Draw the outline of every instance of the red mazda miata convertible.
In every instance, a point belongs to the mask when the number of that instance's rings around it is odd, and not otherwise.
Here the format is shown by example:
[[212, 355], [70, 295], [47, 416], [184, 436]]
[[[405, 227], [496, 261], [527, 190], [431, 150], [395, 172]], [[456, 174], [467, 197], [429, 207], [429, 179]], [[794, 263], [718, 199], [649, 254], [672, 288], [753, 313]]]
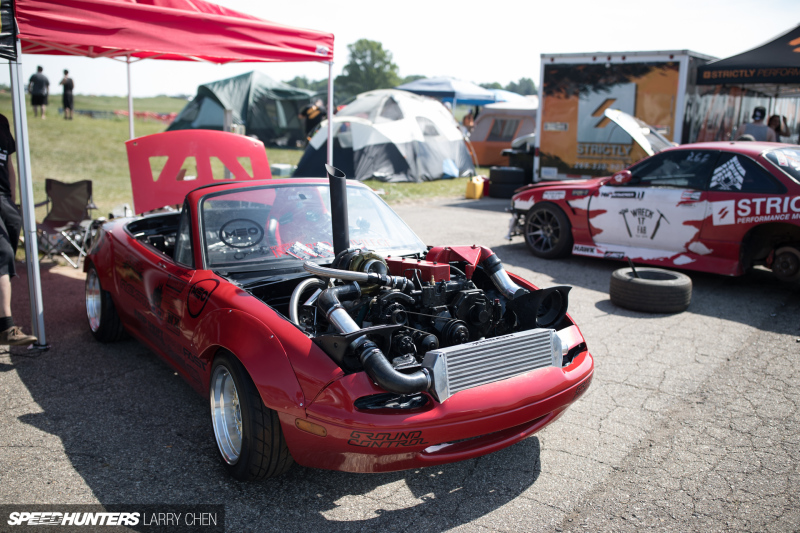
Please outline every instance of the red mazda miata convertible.
[[568, 287], [540, 288], [506, 271], [493, 251], [479, 246], [427, 247], [372, 190], [328, 166], [328, 179], [272, 179], [262, 143], [246, 137], [211, 131], [174, 131], [131, 140], [127, 144], [136, 213], [176, 204], [181, 209], [109, 221], [98, 230], [85, 263], [88, 325], [99, 342], [110, 342], [129, 334], [152, 349], [209, 400], [213, 432], [224, 465], [236, 479], [258, 479], [283, 473], [294, 461], [305, 466], [354, 472], [381, 472], [429, 466], [477, 457], [520, 442], [556, 419], [590, 386], [594, 363], [579, 329], [567, 313]]

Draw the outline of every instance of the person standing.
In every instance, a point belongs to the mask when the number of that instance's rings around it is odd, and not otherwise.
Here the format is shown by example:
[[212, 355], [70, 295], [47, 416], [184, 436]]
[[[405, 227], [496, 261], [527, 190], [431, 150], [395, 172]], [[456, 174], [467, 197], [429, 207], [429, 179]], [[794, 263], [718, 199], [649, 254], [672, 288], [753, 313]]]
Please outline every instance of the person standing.
[[[775, 114], [769, 117], [767, 124], [775, 133], [777, 142], [790, 142], [788, 139], [790, 132], [786, 117]], [[782, 137], [787, 139], [783, 141]]]
[[740, 125], [735, 132], [733, 139], [736, 140], [745, 135], [752, 136], [753, 140], [758, 141], [776, 142], [777, 140], [775, 133], [764, 121], [766, 114], [766, 108], [761, 106], [754, 108], [752, 116], [753, 122]]
[[317, 127], [326, 115], [327, 111], [321, 99], [318, 99], [312, 104], [307, 105], [301, 109], [298, 118], [305, 120], [305, 133], [308, 140], [316, 127]]
[[16, 175], [12, 161], [12, 155], [16, 150], [15, 141], [11, 134], [9, 122], [5, 116], [0, 113], [0, 344], [15, 346], [23, 346], [35, 343], [38, 339], [34, 336], [23, 333], [20, 327], [14, 325], [11, 310], [11, 288], [10, 279], [16, 275], [15, 266], [15, 258], [22, 222], [22, 218], [15, 204], [16, 184]]
[[43, 67], [38, 66], [36, 73], [32, 75], [29, 81], [28, 90], [31, 95], [31, 104], [34, 110], [34, 116], [37, 117], [41, 114], [41, 118], [45, 119], [46, 109], [49, 91], [49, 80], [43, 73]]
[[69, 72], [65, 68], [64, 72], [64, 76], [59, 83], [63, 86], [63, 93], [62, 100], [64, 111], [64, 120], [72, 120], [73, 116], [73, 111], [74, 101], [73, 96], [74, 82], [69, 76]]

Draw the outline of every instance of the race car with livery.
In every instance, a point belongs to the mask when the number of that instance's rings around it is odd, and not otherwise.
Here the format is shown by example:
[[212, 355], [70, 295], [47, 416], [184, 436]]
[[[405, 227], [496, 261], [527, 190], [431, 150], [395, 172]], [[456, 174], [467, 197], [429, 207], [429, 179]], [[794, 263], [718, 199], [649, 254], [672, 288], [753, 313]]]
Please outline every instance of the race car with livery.
[[161, 133], [127, 141], [136, 214], [176, 203], [180, 209], [106, 221], [99, 229], [85, 262], [87, 318], [95, 339], [108, 343], [129, 334], [153, 350], [210, 402], [211, 424], [223, 466], [237, 479], [252, 480], [281, 474], [295, 462], [305, 466], [353, 472], [383, 472], [437, 465], [481, 456], [517, 443], [556, 420], [590, 386], [594, 362], [580, 331], [567, 312], [569, 286], [539, 288], [506, 270], [495, 253], [479, 245], [427, 247], [373, 190], [328, 166], [328, 179], [272, 179], [262, 143], [256, 140], [223, 132], [197, 130]]
[[766, 265], [779, 279], [792, 282], [800, 279], [800, 147], [786, 144], [755, 142], [709, 142], [672, 146], [663, 142], [660, 151], [650, 150], [652, 155], [609, 177], [543, 182], [530, 185], [516, 192], [511, 201], [512, 217], [507, 237], [522, 236], [533, 254], [544, 259], [573, 255], [630, 260], [639, 263], [737, 276], [756, 265]]

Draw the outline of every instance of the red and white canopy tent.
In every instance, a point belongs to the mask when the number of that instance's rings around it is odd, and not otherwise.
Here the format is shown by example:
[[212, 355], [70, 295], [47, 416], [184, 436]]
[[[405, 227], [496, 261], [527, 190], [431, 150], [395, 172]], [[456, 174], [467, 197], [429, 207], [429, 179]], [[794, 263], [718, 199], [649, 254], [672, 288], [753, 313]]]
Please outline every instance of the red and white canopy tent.
[[[314, 61], [327, 63], [329, 67], [328, 98], [328, 123], [331, 124], [333, 86], [332, 73], [334, 36], [330, 33], [291, 27], [261, 19], [200, 0], [32, 0], [2, 0], [3, 7], [13, 6], [17, 27], [16, 60], [11, 60], [11, 76], [23, 212], [23, 220], [31, 299], [33, 332], [39, 339], [39, 346], [46, 346], [36, 232], [21, 60], [21, 53], [79, 56], [116, 59], [128, 62], [128, 91], [130, 134], [133, 138], [133, 110], [130, 89], [130, 63], [143, 59], [202, 61], [214, 63]], [[329, 130], [328, 161], [332, 161], [332, 138]]]

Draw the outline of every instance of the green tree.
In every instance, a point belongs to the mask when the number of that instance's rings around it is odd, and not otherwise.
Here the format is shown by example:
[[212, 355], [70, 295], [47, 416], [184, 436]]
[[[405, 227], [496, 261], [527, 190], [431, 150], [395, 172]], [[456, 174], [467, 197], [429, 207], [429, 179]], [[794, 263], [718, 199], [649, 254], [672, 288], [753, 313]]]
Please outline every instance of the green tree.
[[290, 81], [284, 82], [290, 85], [297, 88], [310, 90], [318, 93], [327, 91], [328, 79], [326, 78], [319, 80], [310, 80], [304, 76], [297, 76]]
[[510, 82], [505, 88], [505, 90], [515, 92], [522, 95], [533, 95], [537, 94], [536, 86], [532, 79], [523, 77], [517, 82]]
[[407, 76], [402, 79], [401, 84], [411, 83], [412, 82], [421, 79], [425, 79], [426, 77], [427, 76], [419, 75], [409, 75], [411, 76]]
[[390, 88], [397, 86], [400, 82], [397, 65], [392, 61], [393, 57], [390, 51], [384, 49], [381, 43], [365, 39], [361, 39], [352, 44], [348, 45], [349, 55], [349, 62], [343, 69], [343, 74], [337, 77], [335, 81], [335, 91], [351, 96], [370, 90]]
[[494, 83], [486, 83], [478, 84], [482, 87], [488, 89], [503, 89], [503, 86], [497, 82], [492, 82]]

